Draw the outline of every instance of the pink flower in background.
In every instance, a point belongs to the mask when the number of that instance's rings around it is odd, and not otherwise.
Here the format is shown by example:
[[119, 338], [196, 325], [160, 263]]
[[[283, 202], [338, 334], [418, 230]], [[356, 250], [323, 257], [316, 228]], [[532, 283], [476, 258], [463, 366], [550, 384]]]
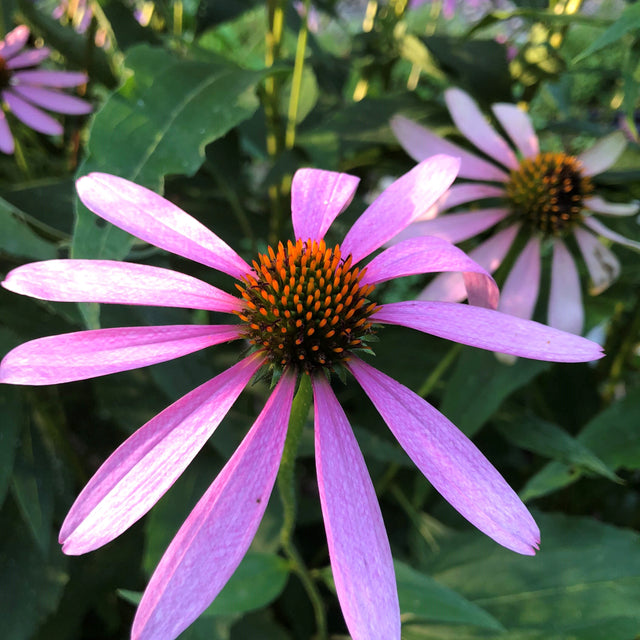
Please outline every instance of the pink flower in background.
[[[212, 602], [235, 570], [252, 541], [272, 491], [284, 445], [295, 386], [300, 376], [310, 376], [314, 399], [315, 442], [318, 485], [336, 589], [349, 632], [355, 640], [400, 639], [400, 616], [391, 553], [375, 491], [348, 421], [327, 379], [332, 370], [352, 373], [404, 449], [439, 492], [469, 521], [506, 548], [531, 556], [539, 544], [539, 530], [522, 502], [472, 442], [424, 399], [360, 359], [380, 325], [400, 325], [470, 345], [526, 357], [567, 362], [592, 360], [601, 357], [600, 347], [586, 339], [495, 311], [497, 288], [489, 275], [449, 242], [429, 237], [409, 239], [365, 260], [432, 205], [454, 181], [459, 162], [441, 155], [421, 163], [386, 189], [361, 215], [339, 246], [328, 247], [323, 240], [328, 228], [353, 198], [359, 179], [349, 175], [311, 169], [298, 170], [292, 182], [292, 221], [296, 240], [270, 247], [250, 265], [218, 237], [179, 208], [153, 192], [118, 177], [94, 173], [76, 182], [80, 199], [94, 213], [143, 240], [236, 278], [240, 295], [234, 296], [193, 277], [159, 267], [101, 260], [55, 260], [25, 265], [10, 272], [3, 284], [10, 291], [47, 300], [149, 305], [199, 309], [229, 314], [238, 321], [230, 324], [133, 327], [83, 331], [33, 340], [12, 350], [0, 364], [0, 382], [42, 385], [90, 378], [162, 362], [230, 340], [244, 340], [251, 352], [226, 371], [187, 394], [139, 429], [107, 459], [78, 497], [63, 524], [59, 538], [66, 554], [82, 554], [108, 543], [144, 515], [171, 486], [216, 429], [245, 386], [262, 366], [279, 380], [249, 433], [181, 527], [152, 576], [138, 609], [131, 636], [136, 639], [159, 640], [176, 638]], [[473, 306], [458, 303], [414, 301], [377, 305], [372, 295], [377, 284], [407, 275], [438, 271], [463, 271]]]
[[[58, 89], [77, 86], [87, 81], [87, 75], [79, 72], [55, 71], [34, 68], [50, 55], [49, 49], [24, 49], [30, 33], [26, 26], [19, 26], [6, 35], [5, 39], [0, 42], [0, 89], [3, 105], [27, 126], [39, 132], [50, 135], [61, 135], [64, 129], [59, 122], [46, 113], [41, 108], [64, 114], [80, 115], [90, 113], [92, 109], [91, 104], [75, 96], [71, 96]], [[0, 110], [0, 151], [10, 155], [14, 150], [14, 141], [4, 111]]]
[[[532, 317], [538, 296], [542, 254], [549, 245], [553, 251], [548, 321], [551, 326], [578, 334], [583, 331], [584, 314], [578, 270], [566, 242], [570, 236], [577, 243], [592, 280], [592, 293], [600, 293], [617, 277], [620, 267], [615, 255], [599, 240], [600, 236], [636, 250], [640, 249], [640, 243], [621, 236], [600, 223], [593, 215], [628, 216], [638, 211], [637, 204], [609, 203], [593, 193], [592, 176], [602, 173], [614, 164], [627, 143], [621, 131], [608, 135], [578, 157], [562, 153], [541, 153], [535, 132], [528, 115], [513, 104], [495, 104], [492, 109], [497, 120], [513, 142], [521, 157], [516, 154], [507, 141], [490, 126], [471, 97], [460, 89], [449, 89], [444, 96], [453, 121], [464, 136], [495, 163], [489, 162], [438, 136], [429, 130], [402, 116], [395, 116], [391, 123], [392, 130], [407, 153], [419, 161], [437, 153], [446, 153], [461, 158], [459, 177], [470, 181], [456, 183], [424, 217], [404, 230], [393, 242], [430, 234], [457, 244], [496, 226], [490, 236], [468, 255], [492, 273], [499, 267], [520, 231], [527, 234], [528, 240], [510, 272], [502, 289], [499, 310], [527, 319]], [[459, 301], [467, 297], [460, 274], [444, 274], [434, 279], [418, 299]], [[497, 200], [498, 205], [437, 216], [454, 207], [487, 199]]]
[[93, 12], [87, 0], [62, 0], [55, 8], [51, 16], [58, 20], [64, 18], [68, 18], [71, 22], [75, 31], [82, 34], [86, 32], [91, 22], [93, 16]]

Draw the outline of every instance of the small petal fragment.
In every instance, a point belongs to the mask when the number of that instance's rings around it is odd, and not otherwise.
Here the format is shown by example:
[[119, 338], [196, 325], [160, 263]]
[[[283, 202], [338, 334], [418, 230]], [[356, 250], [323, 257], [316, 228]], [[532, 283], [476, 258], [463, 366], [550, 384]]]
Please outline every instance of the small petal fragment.
[[6, 154], [12, 154], [15, 149], [14, 140], [4, 113], [0, 108], [0, 151]]
[[49, 135], [60, 135], [64, 132], [62, 125], [52, 117], [19, 97], [11, 91], [6, 90], [1, 93], [4, 99], [15, 116], [25, 124], [34, 130]]
[[106, 220], [143, 240], [168, 251], [214, 268], [237, 278], [241, 278], [251, 271], [251, 267], [230, 247], [202, 224], [167, 200], [150, 190], [118, 177], [101, 173], [91, 173], [75, 182], [80, 200], [92, 211]]
[[579, 247], [588, 269], [592, 283], [590, 290], [591, 295], [598, 295], [608, 288], [614, 280], [618, 278], [621, 269], [620, 264], [616, 256], [595, 236], [589, 232], [580, 228], [576, 228], [574, 234]]
[[444, 416], [412, 391], [355, 357], [349, 364], [350, 369], [404, 450], [441, 495], [470, 522], [498, 543], [521, 554], [534, 555], [540, 540], [539, 529], [525, 506], [502, 477], [471, 441]]
[[539, 146], [538, 139], [529, 116], [515, 105], [504, 103], [497, 103], [492, 106], [493, 113], [516, 146], [522, 155], [526, 158], [535, 157], [539, 152]]
[[68, 88], [77, 86], [88, 82], [88, 74], [81, 72], [42, 70], [37, 69], [35, 70], [28, 70], [18, 71], [12, 74], [17, 86], [31, 85], [32, 86], [44, 86], [58, 88]]
[[16, 268], [8, 274], [2, 286], [13, 292], [45, 300], [65, 302], [88, 302], [160, 306], [199, 309], [230, 313], [243, 308], [239, 299], [219, 289], [190, 276], [171, 270], [152, 266], [103, 260], [72, 260], [64, 259], [32, 263]]
[[443, 155], [439, 155], [423, 161], [388, 187], [363, 213], [350, 229], [341, 245], [341, 251], [344, 256], [351, 254], [354, 264], [380, 247], [433, 205], [455, 180], [459, 164], [459, 160]]
[[312, 169], [299, 169], [294, 175], [291, 188], [292, 216], [295, 238], [305, 241], [309, 239], [319, 241], [323, 238], [333, 221], [350, 203], [354, 195], [360, 179], [354, 176], [342, 173]]
[[240, 328], [236, 325], [171, 325], [167, 326], [136, 327], [90, 330], [41, 338], [20, 345], [7, 354], [0, 365], [0, 382], [14, 384], [45, 385], [87, 379], [167, 361], [218, 344], [240, 338]]
[[636, 203], [614, 203], [605, 201], [604, 199], [598, 196], [592, 196], [585, 199], [584, 202], [585, 208], [603, 215], [618, 216], [628, 216], [636, 214], [640, 208], [640, 206]]
[[34, 66], [46, 59], [50, 54], [50, 49], [45, 47], [35, 50], [28, 50], [13, 57], [5, 63], [8, 69], [16, 69]]
[[216, 429], [244, 388], [262, 363], [262, 359], [254, 354], [186, 395], [156, 416], [139, 429], [110, 456], [91, 479], [76, 500], [63, 523], [59, 537], [65, 554], [78, 555], [95, 549], [114, 539], [146, 513], [174, 483]]
[[12, 57], [25, 46], [28, 40], [30, 32], [29, 28], [23, 25], [20, 25], [8, 33], [0, 43], [0, 55], [5, 61], [8, 60]]
[[548, 324], [552, 327], [580, 335], [584, 324], [584, 311], [581, 294], [579, 275], [573, 258], [563, 242], [559, 239], [555, 239], [554, 244], [550, 293], [548, 309]]
[[504, 198], [506, 194], [505, 189], [502, 187], [479, 183], [463, 183], [452, 185], [448, 191], [440, 198], [436, 205], [439, 212], [443, 212], [456, 206], [489, 198]]
[[533, 359], [561, 362], [581, 362], [599, 359], [603, 356], [601, 347], [590, 340], [549, 327], [539, 323], [485, 308], [455, 303], [423, 301], [410, 301], [385, 304], [375, 315], [375, 322], [404, 326], [463, 344], [485, 349]]
[[251, 543], [267, 505], [275, 480], [284, 444], [295, 384], [295, 376], [285, 373], [252, 428], [234, 454], [193, 510], [172, 541], [156, 569], [142, 598], [133, 624], [132, 640], [173, 640], [200, 615], [215, 598], [234, 572]]
[[320, 498], [332, 569], [339, 601], [352, 640], [400, 640], [400, 615], [392, 557], [378, 501], [362, 455], [346, 417], [327, 380], [321, 375], [313, 379], [314, 401], [316, 464]]
[[640, 242], [632, 240], [613, 231], [601, 223], [593, 217], [588, 217], [584, 219], [584, 224], [589, 227], [592, 231], [621, 245], [635, 250], [640, 252]]
[[509, 273], [502, 290], [499, 307], [499, 311], [525, 319], [530, 319], [533, 315], [539, 291], [541, 263], [540, 256], [540, 239], [534, 235], [528, 242]]
[[617, 131], [602, 138], [591, 147], [578, 156], [578, 160], [582, 163], [584, 174], [588, 176], [598, 175], [613, 166], [624, 150], [627, 143], [625, 136], [621, 131]]

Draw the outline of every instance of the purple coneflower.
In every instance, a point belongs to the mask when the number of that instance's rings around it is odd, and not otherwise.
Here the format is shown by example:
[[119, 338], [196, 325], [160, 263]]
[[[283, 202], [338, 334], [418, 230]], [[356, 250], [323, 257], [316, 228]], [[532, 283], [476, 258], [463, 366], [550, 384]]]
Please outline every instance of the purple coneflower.
[[[513, 104], [496, 104], [491, 108], [497, 120], [513, 142], [519, 155], [488, 123], [471, 97], [458, 88], [445, 91], [445, 100], [454, 123], [467, 139], [500, 166], [466, 151], [405, 117], [395, 116], [390, 123], [394, 133], [407, 153], [419, 161], [437, 153], [446, 153], [461, 158], [459, 177], [471, 181], [454, 185], [424, 218], [407, 228], [393, 242], [420, 235], [433, 235], [457, 243], [477, 235], [496, 225], [495, 232], [468, 255], [493, 274], [506, 256], [519, 231], [526, 234], [528, 239], [505, 281], [500, 300], [499, 310], [527, 319], [532, 317], [538, 296], [541, 266], [541, 254], [549, 245], [553, 250], [548, 322], [551, 326], [578, 334], [583, 332], [584, 314], [578, 270], [566, 242], [575, 242], [584, 259], [592, 281], [592, 294], [601, 293], [618, 276], [620, 267], [615, 255], [599, 240], [598, 235], [639, 251], [640, 243], [626, 238], [604, 226], [592, 214], [624, 216], [635, 214], [639, 207], [634, 204], [610, 203], [595, 195], [591, 178], [612, 166], [625, 148], [626, 142], [622, 132], [612, 133], [578, 156], [540, 151], [537, 137], [527, 114]], [[459, 301], [466, 297], [460, 274], [444, 274], [434, 279], [418, 299]], [[485, 199], [498, 199], [498, 206], [435, 216], [451, 208]]]
[[[0, 89], [3, 105], [27, 126], [39, 132], [50, 135], [59, 135], [63, 133], [63, 127], [59, 122], [46, 113], [41, 108], [64, 114], [79, 115], [90, 113], [92, 109], [91, 104], [81, 99], [58, 90], [84, 84], [87, 80], [86, 74], [79, 72], [57, 71], [34, 68], [48, 57], [50, 52], [49, 48], [33, 49], [24, 49], [31, 31], [25, 26], [19, 26], [6, 35], [0, 43]], [[4, 111], [0, 108], [0, 151], [7, 154], [14, 153], [14, 141]]]
[[84, 379], [161, 362], [226, 341], [242, 339], [252, 352], [226, 371], [186, 395], [141, 427], [108, 458], [79, 496], [63, 524], [59, 538], [67, 554], [81, 554], [106, 544], [145, 514], [170, 487], [215, 430], [245, 386], [261, 367], [271, 371], [278, 382], [251, 430], [179, 530], [156, 569], [139, 606], [131, 637], [160, 640], [175, 638], [212, 602], [234, 571], [250, 545], [266, 507], [277, 474], [297, 380], [308, 375], [313, 391], [318, 485], [335, 585], [349, 631], [355, 640], [400, 639], [400, 617], [391, 553], [375, 492], [348, 421], [329, 383], [331, 371], [349, 372], [358, 381], [406, 452], [439, 492], [470, 522], [504, 546], [522, 554], [534, 554], [539, 542], [539, 529], [519, 498], [471, 441], [425, 400], [360, 359], [381, 324], [401, 325], [470, 345], [527, 357], [568, 362], [600, 358], [601, 348], [588, 340], [481, 306], [442, 302], [412, 301], [378, 305], [373, 294], [377, 284], [410, 274], [447, 270], [464, 271], [471, 301], [495, 307], [498, 292], [490, 276], [449, 242], [429, 237], [413, 238], [385, 250], [363, 265], [367, 258], [434, 203], [454, 181], [459, 161], [438, 155], [422, 163], [389, 187], [365, 210], [340, 244], [330, 248], [323, 239], [331, 224], [352, 200], [359, 179], [350, 175], [310, 169], [297, 171], [292, 183], [292, 218], [295, 240], [270, 247], [250, 265], [211, 231], [161, 196], [116, 176], [94, 173], [76, 182], [80, 199], [94, 213], [143, 240], [237, 278], [239, 294], [235, 296], [187, 275], [154, 266], [98, 260], [53, 260], [18, 267], [2, 283], [11, 291], [47, 300], [150, 305], [201, 309], [229, 314], [239, 322], [230, 324], [116, 328], [84, 331], [34, 340], [11, 351], [0, 365], [1, 382], [40, 385]]

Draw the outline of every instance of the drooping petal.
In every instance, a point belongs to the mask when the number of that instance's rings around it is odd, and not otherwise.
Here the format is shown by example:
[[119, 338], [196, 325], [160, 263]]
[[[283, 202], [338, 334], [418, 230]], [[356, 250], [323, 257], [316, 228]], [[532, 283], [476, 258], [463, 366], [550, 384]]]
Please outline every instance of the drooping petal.
[[74, 115], [81, 115], [90, 113], [93, 108], [90, 103], [75, 96], [69, 95], [59, 91], [36, 87], [22, 85], [12, 86], [12, 92], [19, 95], [23, 98], [36, 105], [58, 113]]
[[[515, 238], [520, 225], [515, 223], [492, 236], [473, 250], [468, 254], [471, 259], [491, 273], [495, 272], [504, 259]], [[421, 293], [418, 297], [419, 300], [427, 300], [451, 302], [459, 302], [467, 298], [467, 290], [462, 273], [449, 272], [438, 275]]]
[[595, 236], [589, 232], [580, 228], [575, 228], [574, 234], [579, 247], [588, 269], [592, 283], [590, 290], [591, 295], [597, 295], [607, 289], [613, 281], [618, 278], [620, 271], [620, 264], [616, 256]]
[[190, 276], [168, 269], [131, 263], [101, 260], [70, 260], [64, 259], [32, 263], [17, 268], [10, 272], [2, 284], [7, 290], [41, 299], [62, 302], [88, 302], [160, 306], [199, 309], [229, 313], [242, 309], [242, 304], [239, 299], [215, 287]]
[[28, 40], [30, 32], [29, 28], [23, 25], [20, 25], [8, 33], [0, 43], [0, 55], [5, 61], [8, 60], [24, 47]]
[[519, 163], [513, 151], [507, 143], [493, 128], [487, 121], [475, 102], [466, 92], [456, 88], [450, 88], [444, 93], [445, 100], [451, 116], [459, 131], [479, 149], [491, 158], [512, 170], [518, 169]]
[[4, 99], [15, 116], [33, 130], [49, 135], [61, 135], [63, 132], [63, 127], [59, 122], [49, 115], [22, 99], [10, 90], [6, 90], [1, 93]]
[[503, 286], [500, 299], [499, 310], [505, 313], [529, 320], [533, 315], [539, 291], [541, 263], [540, 254], [540, 239], [535, 235], [527, 243], [521, 254], [516, 260]]
[[604, 225], [592, 216], [584, 218], [584, 224], [589, 227], [592, 231], [621, 245], [635, 250], [640, 252], [640, 242], [632, 240], [618, 233], [613, 231]]
[[122, 178], [102, 173], [92, 173], [76, 181], [76, 188], [81, 201], [92, 211], [106, 220], [143, 240], [161, 248], [239, 278], [250, 272], [251, 268], [236, 252], [206, 227], [175, 205], [152, 191]]
[[352, 200], [359, 182], [359, 178], [343, 173], [313, 169], [300, 169], [294, 174], [291, 190], [291, 197], [292, 219], [295, 238], [305, 241], [309, 239], [318, 241], [322, 239], [333, 221], [349, 204]]
[[500, 544], [521, 554], [534, 555], [541, 539], [537, 525], [522, 502], [502, 477], [471, 441], [444, 416], [412, 391], [355, 357], [348, 366], [404, 450], [439, 493], [472, 524]]
[[579, 362], [595, 360], [602, 357], [602, 348], [595, 343], [579, 336], [560, 331], [539, 323], [489, 309], [464, 304], [426, 301], [407, 301], [386, 304], [373, 316], [376, 323], [400, 325], [463, 344], [489, 350], [533, 359], [563, 362]]
[[528, 114], [515, 105], [506, 103], [497, 103], [492, 106], [492, 111], [500, 123], [520, 152], [526, 158], [530, 158], [539, 154], [539, 146], [538, 139]]
[[636, 203], [614, 203], [605, 201], [604, 199], [598, 196], [590, 196], [584, 200], [585, 208], [603, 215], [618, 216], [628, 216], [636, 214], [640, 208], [640, 206]]
[[[505, 189], [502, 187], [488, 184], [476, 183], [453, 184], [444, 195], [440, 198], [436, 204], [438, 211], [442, 212], [459, 205], [484, 199], [491, 198], [501, 198], [505, 196]], [[421, 217], [419, 220], [426, 219]]]
[[262, 363], [262, 358], [254, 354], [186, 395], [141, 427], [119, 447], [101, 466], [80, 494], [66, 517], [59, 534], [59, 541], [67, 555], [79, 555], [98, 548], [117, 537], [147, 512], [174, 483], [216, 429], [244, 388]]
[[620, 131], [616, 131], [602, 138], [591, 147], [577, 156], [582, 164], [584, 174], [588, 176], [598, 175], [613, 166], [626, 147], [627, 142], [624, 134]]
[[419, 162], [437, 154], [446, 154], [460, 159], [459, 177], [475, 180], [482, 180], [500, 182], [506, 182], [509, 178], [508, 174], [494, 165], [476, 156], [462, 148], [438, 136], [426, 128], [402, 116], [396, 115], [391, 120], [390, 125], [393, 132], [403, 148], [414, 159]]
[[15, 148], [13, 136], [12, 136], [4, 111], [0, 108], [0, 151], [6, 154], [12, 154]]
[[82, 72], [60, 71], [34, 69], [36, 70], [25, 70], [15, 72], [12, 77], [15, 86], [22, 86], [26, 85], [35, 86], [43, 86], [57, 88], [68, 88], [77, 86], [85, 83], [89, 80], [87, 74]]
[[548, 324], [553, 327], [576, 334], [581, 334], [584, 323], [584, 310], [582, 300], [579, 276], [574, 260], [564, 243], [559, 239], [555, 239], [552, 264], [551, 285], [548, 309]]
[[469, 212], [447, 213], [430, 220], [415, 222], [393, 238], [393, 244], [414, 236], [434, 236], [448, 241], [455, 244], [476, 236], [499, 222], [509, 215], [509, 211], [501, 208], [496, 208]]
[[313, 379], [316, 464], [320, 499], [336, 591], [349, 632], [353, 640], [400, 640], [400, 615], [392, 556], [376, 494], [365, 463], [347, 419], [327, 380], [321, 375]]
[[434, 204], [437, 200], [455, 180], [459, 163], [457, 159], [442, 155], [438, 155], [423, 161], [388, 187], [363, 213], [350, 229], [341, 245], [342, 256], [351, 254], [354, 264], [380, 247], [387, 241], [398, 233]]
[[44, 47], [36, 50], [28, 50], [13, 57], [5, 63], [8, 69], [16, 69], [34, 66], [46, 59], [50, 54], [50, 49]]
[[498, 303], [499, 291], [495, 282], [485, 269], [473, 261], [462, 251], [447, 241], [432, 236], [423, 236], [406, 240], [387, 249], [374, 258], [366, 267], [366, 272], [361, 281], [362, 285], [379, 283], [384, 281], [415, 274], [448, 271], [463, 272], [471, 303], [496, 309]]
[[295, 376], [285, 373], [252, 428], [227, 464], [193, 510], [172, 541], [156, 569], [142, 598], [133, 624], [132, 640], [173, 640], [202, 613], [218, 594], [235, 570], [249, 547], [262, 517], [274, 484], [284, 444], [295, 383]]
[[12, 384], [45, 385], [87, 379], [167, 361], [211, 346], [240, 338], [240, 331], [237, 325], [171, 325], [167, 326], [134, 327], [92, 330], [40, 338], [20, 345], [7, 354], [0, 365], [0, 382]]

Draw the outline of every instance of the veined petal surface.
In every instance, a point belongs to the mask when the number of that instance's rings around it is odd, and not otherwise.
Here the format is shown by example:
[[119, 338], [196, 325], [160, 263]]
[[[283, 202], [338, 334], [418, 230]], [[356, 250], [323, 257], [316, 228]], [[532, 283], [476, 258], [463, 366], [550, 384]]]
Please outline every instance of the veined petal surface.
[[459, 161], [448, 156], [438, 155], [423, 161], [388, 187], [362, 214], [350, 229], [341, 245], [342, 256], [351, 255], [354, 264], [380, 247], [433, 205], [454, 181], [459, 167]]
[[103, 260], [62, 259], [32, 263], [13, 269], [2, 283], [5, 288], [16, 293], [46, 300], [65, 302], [90, 302], [158, 306], [199, 309], [229, 313], [241, 309], [242, 305], [239, 299], [215, 287], [190, 276], [168, 269], [145, 265]]
[[506, 103], [497, 103], [492, 106], [492, 111], [500, 123], [525, 159], [538, 155], [539, 151], [539, 144], [538, 139], [529, 116], [515, 105]]
[[78, 194], [84, 205], [96, 214], [115, 225], [149, 243], [176, 254], [206, 265], [240, 279], [252, 269], [234, 250], [198, 221], [169, 201], [150, 190], [118, 177], [101, 173], [92, 173], [79, 179], [76, 183]]
[[339, 601], [352, 640], [400, 640], [400, 614], [392, 556], [376, 494], [365, 463], [347, 419], [328, 382], [321, 374], [313, 378], [316, 465], [320, 498], [332, 569]]
[[355, 357], [349, 364], [349, 368], [405, 451], [438, 492], [471, 523], [501, 545], [522, 554], [533, 555], [539, 544], [540, 534], [537, 525], [522, 502], [498, 472], [470, 440], [445, 417], [424, 400], [404, 386]]
[[529, 320], [533, 315], [536, 303], [538, 298], [541, 266], [540, 249], [540, 239], [535, 235], [527, 243], [511, 269], [502, 289], [499, 307], [500, 311]]
[[491, 198], [503, 198], [506, 194], [504, 187], [480, 183], [463, 183], [452, 185], [449, 189], [438, 201], [436, 205], [439, 211], [442, 212], [459, 205], [484, 199]]
[[7, 354], [0, 365], [0, 382], [14, 384], [45, 385], [87, 379], [167, 361], [211, 346], [240, 338], [240, 328], [236, 325], [168, 325], [101, 329], [76, 332], [36, 339], [18, 346]]
[[296, 377], [286, 372], [276, 387], [257, 420], [234, 454], [193, 510], [172, 541], [151, 578], [137, 611], [132, 630], [132, 640], [173, 640], [200, 615], [215, 598], [234, 572], [251, 543], [267, 505], [277, 473], [286, 435]]
[[563, 241], [558, 238], [554, 240], [550, 294], [548, 306], [548, 324], [553, 327], [576, 334], [581, 334], [584, 323], [584, 309], [582, 300], [579, 276], [574, 260]]
[[91, 479], [74, 503], [61, 528], [59, 539], [66, 554], [77, 555], [96, 549], [114, 539], [146, 513], [174, 483], [216, 429], [244, 388], [262, 363], [262, 358], [254, 354], [187, 394], [141, 427], [108, 458]]
[[404, 326], [463, 344], [485, 349], [533, 359], [563, 362], [581, 362], [594, 360], [602, 357], [602, 348], [597, 344], [584, 338], [555, 329], [539, 323], [489, 309], [459, 303], [420, 301], [409, 301], [385, 304], [374, 316], [376, 323], [384, 323]]
[[354, 176], [342, 173], [313, 169], [300, 169], [294, 174], [291, 190], [291, 197], [292, 219], [295, 238], [305, 241], [309, 239], [319, 241], [323, 238], [333, 221], [351, 203], [360, 179]]

